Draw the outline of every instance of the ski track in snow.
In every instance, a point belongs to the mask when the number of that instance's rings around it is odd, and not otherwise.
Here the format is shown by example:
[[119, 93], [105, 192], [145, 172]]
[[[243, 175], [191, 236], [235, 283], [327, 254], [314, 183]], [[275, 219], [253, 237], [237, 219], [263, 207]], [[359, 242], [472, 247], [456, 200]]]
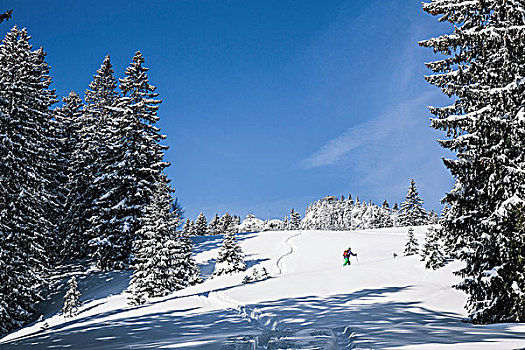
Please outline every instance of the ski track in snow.
[[[300, 230], [299, 232], [292, 235], [288, 237], [285, 241], [285, 243], [289, 246], [290, 250], [278, 258], [277, 262], [276, 264], [279, 271], [277, 275], [277, 276], [281, 276], [283, 272], [283, 268], [282, 261], [285, 257], [289, 256], [294, 253], [295, 249], [294, 251], [294, 246], [291, 241], [292, 239], [299, 236], [303, 234], [303, 230]], [[295, 247], [296, 250], [298, 248], [296, 247]]]
[[[241, 318], [246, 320], [253, 326], [256, 331], [262, 332], [260, 336], [248, 335], [235, 337], [223, 345], [223, 349], [244, 349], [247, 343], [257, 348], [280, 348], [280, 345], [289, 346], [292, 339], [297, 339], [313, 346], [312, 348], [321, 348], [313, 343], [321, 341], [323, 349], [348, 349], [353, 348], [352, 341], [356, 334], [351, 331], [349, 327], [340, 327], [336, 329], [291, 329], [282, 324], [279, 318], [254, 306], [246, 306], [241, 302], [228, 296], [224, 292], [216, 291], [212, 291], [201, 296], [205, 298], [207, 303], [213, 306], [232, 310], [236, 312]], [[292, 239], [302, 235], [303, 231], [301, 230], [286, 238], [285, 243], [289, 246], [289, 250], [278, 258], [276, 264], [278, 271], [277, 277], [281, 277], [285, 269], [283, 259], [293, 254], [298, 248], [293, 244]], [[274, 341], [273, 345], [269, 345], [268, 341]], [[297, 344], [299, 348], [303, 348], [302, 344]]]
[[[278, 330], [280, 327], [280, 322], [274, 317], [260, 312], [259, 309], [252, 307], [248, 307], [239, 301], [226, 296], [223, 292], [213, 291], [207, 293], [203, 293], [202, 295], [206, 300], [206, 302], [213, 306], [223, 307], [227, 309], [231, 309], [237, 311], [242, 318], [246, 319], [257, 328], [261, 330], [274, 331]], [[303, 234], [302, 229], [300, 231], [286, 238], [285, 243], [289, 246], [289, 250], [278, 258], [276, 264], [278, 271], [277, 277], [281, 276], [284, 270], [283, 261], [284, 258], [289, 256], [295, 252], [297, 248], [292, 244], [291, 240]]]
[[[314, 231], [305, 230], [251, 234], [241, 244], [256, 266], [261, 263], [272, 273], [272, 278], [256, 286], [241, 284], [242, 274], [217, 278], [138, 308], [128, 306], [122, 293], [128, 282], [129, 274], [120, 272], [91, 273], [84, 281], [86, 300], [90, 301], [76, 318], [65, 320], [55, 313], [62, 301], [62, 289], [53, 295], [52, 302], [41, 312], [47, 316], [45, 330], [41, 321], [0, 339], [0, 349], [66, 348], [77, 349], [174, 348], [212, 350], [273, 349], [401, 349], [405, 350], [426, 349], [487, 349], [525, 349], [525, 328], [518, 324], [481, 326], [467, 325], [461, 322], [463, 295], [450, 287], [459, 280], [451, 274], [459, 266], [455, 261], [436, 271], [425, 270], [417, 257], [392, 257], [392, 252], [399, 252], [405, 244], [405, 228], [393, 228], [350, 232]], [[350, 268], [340, 266], [340, 248], [347, 245], [349, 240], [362, 259]], [[200, 261], [208, 262], [216, 252], [216, 236], [203, 241], [209, 249], [200, 252]], [[415, 236], [422, 239], [426, 227], [418, 227]]]

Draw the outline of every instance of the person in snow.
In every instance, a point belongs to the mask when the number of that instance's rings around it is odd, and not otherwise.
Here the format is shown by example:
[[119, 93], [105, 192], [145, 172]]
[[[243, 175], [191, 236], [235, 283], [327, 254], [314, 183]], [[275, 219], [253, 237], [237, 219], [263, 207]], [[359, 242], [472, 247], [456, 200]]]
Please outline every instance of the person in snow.
[[355, 254], [352, 252], [350, 247], [346, 250], [345, 250], [343, 254], [344, 262], [343, 266], [350, 265], [351, 265], [350, 260], [350, 256], [356, 256], [357, 258], [357, 254]]

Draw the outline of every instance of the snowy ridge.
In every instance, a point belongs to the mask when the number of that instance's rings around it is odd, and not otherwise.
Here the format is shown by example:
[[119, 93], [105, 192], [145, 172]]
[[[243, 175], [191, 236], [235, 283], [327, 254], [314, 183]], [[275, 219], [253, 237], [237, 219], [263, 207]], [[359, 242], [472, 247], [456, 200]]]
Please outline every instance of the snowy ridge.
[[[465, 294], [449, 287], [460, 280], [451, 273], [462, 265], [455, 261], [436, 271], [425, 269], [418, 256], [392, 258], [393, 252], [401, 253], [406, 239], [405, 228], [345, 232], [313, 231], [288, 231], [239, 234], [238, 241], [245, 253], [248, 268], [266, 268], [273, 277], [256, 283], [242, 284], [244, 273], [216, 277], [137, 307], [129, 306], [122, 291], [127, 287], [129, 275], [115, 275], [92, 272], [76, 275], [84, 303], [76, 316], [66, 319], [56, 313], [61, 306], [64, 289], [52, 300], [57, 306], [44, 313], [45, 319], [0, 339], [0, 349], [74, 348], [79, 349], [213, 349], [512, 349], [525, 347], [525, 325], [513, 324], [478, 326], [463, 323]], [[220, 236], [200, 237], [196, 244], [196, 259], [199, 264], [208, 264], [218, 255]], [[359, 255], [359, 261], [353, 259], [351, 266], [342, 266], [342, 252], [349, 244]], [[415, 238], [422, 242], [427, 227], [415, 227]], [[110, 290], [113, 295], [103, 293], [104, 288]]]

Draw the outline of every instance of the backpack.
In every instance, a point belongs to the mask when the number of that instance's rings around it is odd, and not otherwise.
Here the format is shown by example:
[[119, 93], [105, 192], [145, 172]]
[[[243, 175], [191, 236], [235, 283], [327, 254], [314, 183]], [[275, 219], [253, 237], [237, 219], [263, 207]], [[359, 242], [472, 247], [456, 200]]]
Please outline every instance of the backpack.
[[344, 259], [345, 258], [349, 257], [349, 251], [347, 250], [345, 250], [343, 254]]

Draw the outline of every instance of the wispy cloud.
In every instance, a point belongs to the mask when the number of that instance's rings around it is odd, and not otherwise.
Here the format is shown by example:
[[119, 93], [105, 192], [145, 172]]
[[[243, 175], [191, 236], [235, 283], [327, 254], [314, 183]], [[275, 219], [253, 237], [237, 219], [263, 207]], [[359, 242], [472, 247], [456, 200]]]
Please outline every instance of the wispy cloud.
[[379, 143], [384, 144], [384, 139], [392, 137], [396, 138], [405, 133], [413, 126], [421, 121], [421, 115], [417, 115], [426, 102], [430, 100], [434, 93], [424, 93], [417, 97], [404, 101], [391, 108], [375, 119], [362, 123], [350, 128], [335, 138], [327, 142], [309, 157], [301, 161], [301, 166], [306, 169], [314, 168], [332, 165], [348, 155], [353, 151], [365, 146], [373, 146]]

